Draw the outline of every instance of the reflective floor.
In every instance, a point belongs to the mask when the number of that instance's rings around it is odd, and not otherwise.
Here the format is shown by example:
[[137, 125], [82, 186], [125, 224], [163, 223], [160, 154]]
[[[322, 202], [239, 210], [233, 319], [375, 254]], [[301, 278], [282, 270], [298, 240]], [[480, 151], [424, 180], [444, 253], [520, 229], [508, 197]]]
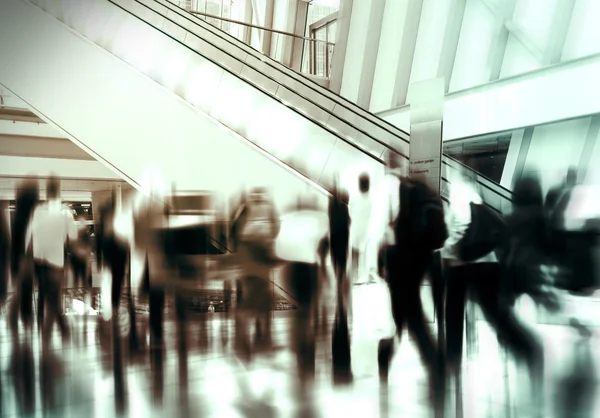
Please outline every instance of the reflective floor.
[[[309, 399], [299, 400], [297, 395], [295, 359], [289, 347], [289, 332], [292, 312], [274, 312], [273, 327], [275, 351], [255, 357], [254, 365], [248, 370], [237, 361], [232, 351], [233, 323], [222, 314], [196, 316], [190, 320], [185, 349], [180, 349], [174, 321], [166, 320], [164, 347], [154, 347], [142, 337], [136, 349], [132, 347], [127, 337], [128, 324], [120, 324], [122, 336], [113, 344], [112, 325], [96, 317], [69, 316], [73, 335], [62, 342], [57, 330], [53, 340], [53, 349], [44, 354], [36, 330], [29, 336], [21, 332], [17, 342], [11, 337], [4, 316], [0, 318], [0, 379], [2, 416], [89, 417], [230, 417], [363, 416], [428, 417], [433, 415], [429, 408], [426, 376], [414, 343], [408, 339], [403, 340], [393, 360], [386, 401], [380, 389], [377, 374], [376, 341], [362, 341], [359, 347], [353, 343], [354, 384], [345, 388], [334, 387], [331, 380], [330, 341], [320, 340], [317, 349], [317, 378]], [[523, 374], [498, 346], [495, 336], [484, 322], [478, 322], [471, 343], [466, 345], [462, 398], [465, 417], [530, 417], [528, 386]], [[600, 416], [600, 410], [594, 405], [586, 406], [587, 415], [571, 414], [558, 408], [555, 403], [567, 392], [562, 377], [573, 368], [573, 348], [577, 339], [573, 330], [565, 326], [541, 325], [534, 328], [545, 340], [547, 366], [547, 411], [541, 416], [550, 417]], [[448, 387], [447, 417], [455, 416], [454, 392]], [[594, 349], [593, 360], [587, 363], [587, 370], [595, 377], [598, 352]], [[145, 336], [147, 317], [139, 316], [138, 335]], [[578, 387], [596, 392], [598, 387], [593, 379]], [[251, 391], [242, 395], [241, 388], [245, 380]], [[591, 344], [596, 348], [600, 336], [595, 335]]]

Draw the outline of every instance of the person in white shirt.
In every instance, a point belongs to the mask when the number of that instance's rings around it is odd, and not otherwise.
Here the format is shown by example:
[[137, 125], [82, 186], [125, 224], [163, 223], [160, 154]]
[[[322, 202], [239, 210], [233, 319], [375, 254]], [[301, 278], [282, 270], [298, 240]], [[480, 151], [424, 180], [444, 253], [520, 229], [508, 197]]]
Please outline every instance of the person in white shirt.
[[350, 200], [350, 215], [351, 219], [350, 232], [350, 237], [352, 249], [353, 273], [354, 276], [353, 281], [357, 284], [363, 283], [369, 280], [369, 276], [374, 265], [369, 253], [372, 234], [372, 220], [373, 206], [372, 197], [370, 191], [370, 176], [366, 173], [362, 173], [359, 177], [358, 181], [359, 185], [359, 193]]
[[32, 246], [36, 274], [38, 281], [38, 321], [43, 320], [43, 334], [45, 339], [49, 338], [55, 321], [57, 321], [64, 338], [69, 333], [65, 318], [62, 314], [61, 297], [62, 283], [64, 279], [65, 244], [70, 240], [77, 241], [78, 231], [73, 216], [69, 208], [61, 202], [59, 194], [60, 190], [60, 181], [56, 178], [50, 178], [47, 182], [46, 190], [47, 196], [47, 201], [36, 208], [32, 220], [29, 232], [30, 237], [28, 241]]

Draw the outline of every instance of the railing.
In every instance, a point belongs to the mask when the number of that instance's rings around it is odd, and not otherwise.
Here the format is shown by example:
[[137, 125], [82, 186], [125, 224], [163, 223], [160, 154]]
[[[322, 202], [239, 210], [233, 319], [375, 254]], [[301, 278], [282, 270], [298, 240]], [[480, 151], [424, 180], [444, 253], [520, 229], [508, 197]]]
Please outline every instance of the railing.
[[[186, 10], [201, 19], [236, 38], [263, 54], [268, 56], [289, 67], [309, 75], [329, 79], [331, 72], [331, 66], [335, 43], [297, 35], [293, 33], [267, 28], [194, 9], [194, 2], [187, 0], [168, 0], [172, 3]], [[300, 62], [295, 62], [294, 56], [296, 56], [298, 50], [302, 50]]]

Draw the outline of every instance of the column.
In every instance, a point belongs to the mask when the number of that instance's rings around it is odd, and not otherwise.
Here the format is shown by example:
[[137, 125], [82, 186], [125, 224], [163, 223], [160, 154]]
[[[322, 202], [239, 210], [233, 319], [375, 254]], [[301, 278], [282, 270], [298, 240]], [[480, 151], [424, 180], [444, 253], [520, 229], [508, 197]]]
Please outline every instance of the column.
[[357, 104], [363, 108], [368, 109], [370, 104], [379, 47], [382, 31], [381, 31], [386, 0], [371, 0], [371, 5], [367, 29], [367, 37], [364, 48], [363, 59], [358, 93]]
[[[267, 29], [273, 29], [274, 7], [274, 0], [266, 0], [265, 5], [264, 18], [262, 26]], [[263, 30], [262, 45], [262, 50], [264, 55], [272, 56], [271, 50], [273, 33], [267, 30]]]
[[454, 0], [452, 6], [450, 13], [448, 14], [440, 58], [437, 77], [444, 77], [445, 81], [445, 92], [449, 92], [449, 86], [453, 70], [460, 37], [460, 34], [464, 17], [466, 5], [466, 0]]
[[[381, 31], [381, 22], [384, 4], [384, 0], [371, 0], [367, 1], [354, 1], [352, 9], [346, 51], [343, 75], [341, 85], [340, 94], [349, 100], [367, 109], [370, 103], [364, 99], [370, 97], [370, 92], [365, 95], [365, 82], [370, 79], [368, 85], [369, 91], [372, 87], [372, 80], [378, 47], [378, 43]], [[373, 61], [369, 62], [366, 53], [372, 49], [376, 51], [369, 54]], [[371, 22], [378, 22], [378, 26], [370, 26]]]
[[333, 55], [329, 88], [334, 92], [339, 94], [341, 90], [343, 76], [345, 67], [346, 57], [352, 12], [354, 0], [341, 0], [338, 15], [336, 38], [336, 43]]
[[416, 83], [410, 85], [411, 125], [411, 135], [409, 161], [409, 172], [411, 176], [422, 178], [434, 190], [440, 194], [442, 139], [442, 126], [445, 82], [443, 78], [437, 78]]
[[[284, 51], [284, 64], [289, 65], [294, 70], [300, 72], [301, 70], [303, 57], [308, 46], [304, 39], [294, 38], [291, 47], [286, 41]], [[292, 0], [292, 3], [295, 3], [294, 28], [293, 33], [298, 36], [305, 36], [305, 32], [306, 28], [308, 11], [308, 3], [302, 0]], [[287, 61], [288, 57], [287, 48], [290, 48], [289, 55], [289, 61]], [[292, 12], [293, 8], [289, 10]]]
[[[252, 0], [245, 0], [245, 3], [243, 21], [246, 23], [252, 23], [253, 7]], [[243, 34], [242, 39], [245, 44], [251, 45], [252, 28], [247, 26], [243, 26]]]
[[392, 108], [406, 104], [410, 77], [417, 39], [423, 5], [423, 0], [409, 0], [407, 8], [405, 23], [404, 25], [400, 50], [400, 58], [396, 72], [396, 77], [394, 85], [392, 100]]
[[396, 104], [393, 100], [393, 94], [397, 70], [401, 61], [406, 59], [406, 56], [401, 56], [401, 48], [404, 30], [408, 16], [407, 13], [409, 0], [400, 0], [396, 1], [386, 1], [382, 22], [380, 39], [370, 104], [370, 111], [377, 112], [388, 110], [396, 106]]

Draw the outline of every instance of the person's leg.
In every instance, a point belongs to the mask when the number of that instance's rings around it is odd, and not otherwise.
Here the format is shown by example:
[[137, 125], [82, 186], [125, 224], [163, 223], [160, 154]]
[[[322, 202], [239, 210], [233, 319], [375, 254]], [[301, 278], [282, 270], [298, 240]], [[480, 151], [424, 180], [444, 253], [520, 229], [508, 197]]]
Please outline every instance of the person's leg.
[[54, 274], [50, 273], [50, 268], [46, 267], [48, 273], [45, 278], [46, 278], [44, 289], [46, 294], [45, 297], [45, 307], [46, 311], [44, 317], [42, 336], [43, 336], [44, 348], [49, 348], [49, 344], [51, 339], [51, 335], [54, 324], [57, 319], [58, 313], [60, 309], [60, 296], [59, 283]]
[[165, 299], [164, 289], [155, 286], [150, 288], [149, 303], [149, 316], [151, 335], [154, 344], [158, 345], [162, 344], [163, 319]]
[[451, 369], [455, 372], [459, 373], [462, 359], [463, 344], [464, 320], [467, 288], [466, 285], [470, 266], [461, 266], [448, 269], [448, 275], [446, 297], [445, 318], [446, 324], [445, 328], [446, 340], [446, 360]]
[[54, 316], [59, 326], [63, 338], [67, 338], [70, 334], [70, 330], [67, 323], [66, 316], [64, 315], [63, 298], [63, 292], [62, 294], [65, 272], [63, 268], [52, 268], [49, 277], [49, 282], [51, 281], [54, 288], [55, 300], [53, 303], [52, 309], [54, 313]]
[[43, 328], [43, 323], [45, 311], [46, 289], [47, 273], [47, 267], [45, 264], [36, 262], [35, 264], [34, 271], [38, 286], [38, 290], [37, 307], [36, 305], [37, 312], [37, 316], [38, 330], [41, 332]]
[[487, 320], [497, 331], [500, 341], [508, 347], [518, 358], [524, 360], [529, 368], [532, 384], [532, 390], [537, 406], [541, 408], [543, 401], [543, 392], [544, 360], [543, 345], [518, 319], [512, 310], [500, 296], [501, 284], [501, 273], [497, 264], [485, 263], [478, 266], [479, 280], [473, 280], [473, 287], [478, 301]]

